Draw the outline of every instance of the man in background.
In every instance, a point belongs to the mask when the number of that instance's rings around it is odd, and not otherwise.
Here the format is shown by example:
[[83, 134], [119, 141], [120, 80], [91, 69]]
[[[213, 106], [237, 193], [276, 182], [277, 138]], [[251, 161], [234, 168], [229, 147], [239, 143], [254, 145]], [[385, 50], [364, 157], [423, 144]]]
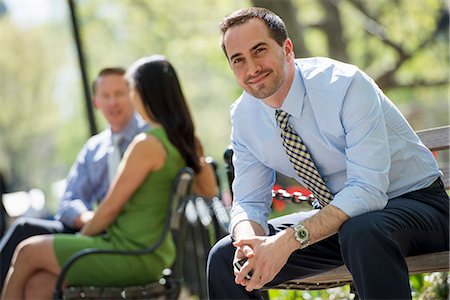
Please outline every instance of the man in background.
[[105, 68], [100, 71], [93, 84], [94, 106], [101, 111], [110, 126], [95, 136], [90, 137], [81, 150], [67, 177], [67, 185], [59, 206], [54, 220], [46, 220], [31, 218], [22, 218], [15, 221], [0, 242], [1, 272], [1, 290], [11, 262], [12, 256], [17, 245], [25, 239], [34, 235], [60, 233], [74, 233], [81, 229], [93, 217], [95, 207], [105, 196], [114, 177], [116, 169], [122, 155], [130, 143], [137, 134], [147, 130], [148, 126], [135, 112], [133, 105], [129, 96], [129, 88], [128, 83], [124, 76], [125, 72], [124, 68]]

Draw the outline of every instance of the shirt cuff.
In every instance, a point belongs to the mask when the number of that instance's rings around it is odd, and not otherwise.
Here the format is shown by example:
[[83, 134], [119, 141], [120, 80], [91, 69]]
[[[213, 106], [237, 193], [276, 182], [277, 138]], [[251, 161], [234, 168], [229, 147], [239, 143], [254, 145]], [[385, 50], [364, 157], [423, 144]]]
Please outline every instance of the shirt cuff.
[[379, 210], [383, 209], [386, 205], [388, 200], [387, 195], [380, 192], [376, 193], [375, 191], [372, 191], [370, 196], [363, 188], [355, 186], [345, 188], [337, 194], [336, 193], [334, 199], [329, 203], [340, 209], [350, 217], [350, 218], [367, 213], [367, 212]]
[[267, 223], [267, 219], [260, 215], [254, 214], [247, 214], [247, 212], [243, 211], [233, 215], [233, 216], [231, 220], [229, 228], [230, 236], [234, 239], [233, 233], [234, 231], [235, 226], [239, 223], [243, 221], [252, 221], [258, 224], [263, 228], [265, 235], [269, 235], [269, 228]]
[[74, 199], [76, 200], [71, 200], [69, 205], [62, 210], [56, 217], [57, 220], [59, 220], [65, 225], [72, 228], [74, 227], [75, 221], [83, 212], [87, 211], [87, 209], [85, 203], [80, 199]]

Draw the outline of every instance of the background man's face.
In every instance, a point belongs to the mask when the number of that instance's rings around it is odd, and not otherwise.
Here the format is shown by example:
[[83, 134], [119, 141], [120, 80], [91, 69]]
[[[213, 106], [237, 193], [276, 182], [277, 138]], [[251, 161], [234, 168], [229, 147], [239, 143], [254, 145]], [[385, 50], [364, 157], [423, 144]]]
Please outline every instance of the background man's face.
[[98, 109], [101, 110], [114, 132], [122, 130], [132, 118], [134, 112], [134, 108], [129, 96], [129, 88], [128, 83], [124, 77], [124, 76], [116, 74], [104, 75], [98, 80], [94, 97], [95, 104]]

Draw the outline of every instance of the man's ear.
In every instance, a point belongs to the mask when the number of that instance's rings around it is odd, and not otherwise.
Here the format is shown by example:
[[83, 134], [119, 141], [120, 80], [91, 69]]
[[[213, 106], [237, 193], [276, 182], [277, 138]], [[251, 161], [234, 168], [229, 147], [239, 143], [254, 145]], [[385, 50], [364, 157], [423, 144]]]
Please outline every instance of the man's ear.
[[94, 94], [93, 99], [93, 104], [96, 109], [98, 109], [98, 101], [96, 97], [95, 96]]
[[288, 60], [289, 62], [290, 58], [295, 58], [293, 46], [293, 44], [290, 38], [286, 38], [285, 42], [283, 47], [285, 52], [286, 57]]

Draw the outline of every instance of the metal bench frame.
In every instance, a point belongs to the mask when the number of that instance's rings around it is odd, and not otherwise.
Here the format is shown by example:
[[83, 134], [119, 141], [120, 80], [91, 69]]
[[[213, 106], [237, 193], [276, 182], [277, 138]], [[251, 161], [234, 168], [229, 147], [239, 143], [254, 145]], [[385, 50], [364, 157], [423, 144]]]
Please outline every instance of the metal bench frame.
[[[170, 196], [168, 200], [169, 204], [167, 209], [165, 222], [162, 233], [159, 239], [153, 244], [144, 249], [138, 250], [116, 250], [94, 249], [85, 249], [74, 254], [66, 261], [57, 280], [53, 295], [53, 299], [148, 299], [176, 299], [179, 295], [183, 281], [184, 246], [186, 234], [185, 211], [187, 201], [190, 199], [191, 195], [192, 184], [194, 179], [194, 172], [190, 167], [185, 167], [179, 171], [174, 182]], [[151, 282], [145, 286], [121, 287], [95, 287], [91, 286], [81, 287], [68, 287], [63, 289], [64, 279], [71, 266], [79, 259], [87, 255], [100, 255], [105, 254], [112, 255], [141, 255], [150, 253], [159, 247], [168, 235], [171, 229], [177, 251], [177, 256], [174, 264], [171, 269], [164, 270], [161, 279], [157, 282]]]

